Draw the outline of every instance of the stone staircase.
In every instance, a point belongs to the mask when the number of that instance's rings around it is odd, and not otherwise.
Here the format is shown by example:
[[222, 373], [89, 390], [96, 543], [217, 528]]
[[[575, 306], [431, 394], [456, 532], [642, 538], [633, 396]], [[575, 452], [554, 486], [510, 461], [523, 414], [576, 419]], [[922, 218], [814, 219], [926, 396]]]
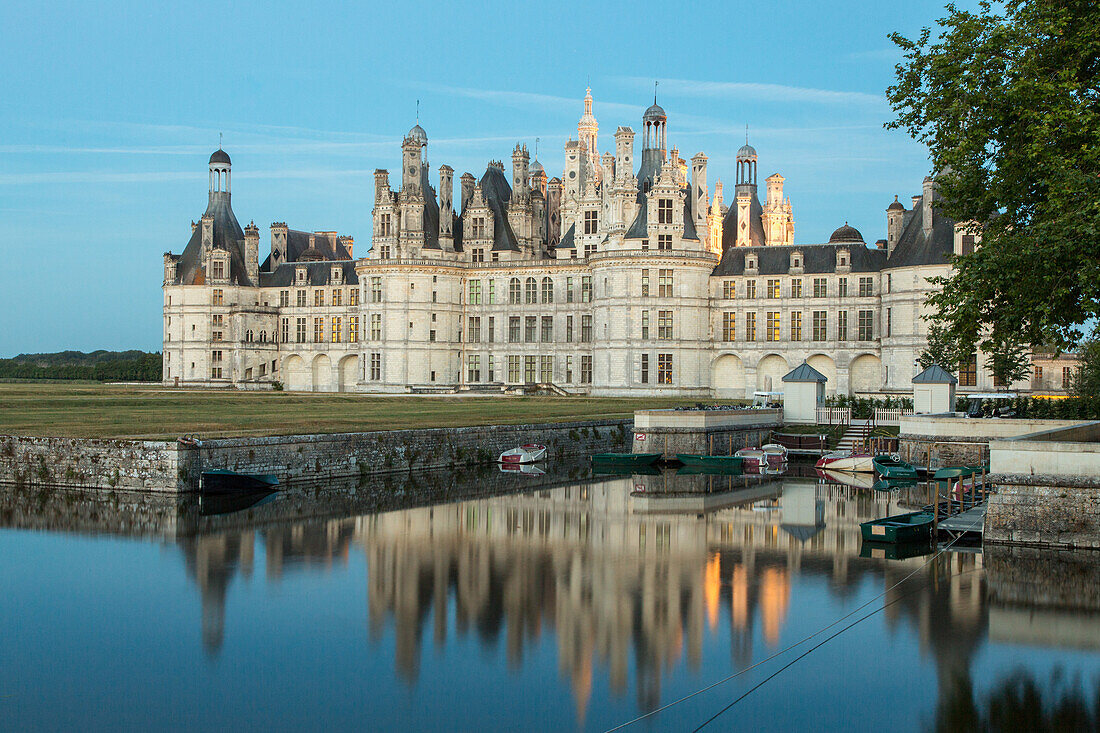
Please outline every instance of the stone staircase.
[[839, 441], [837, 446], [837, 450], [846, 451], [857, 451], [862, 449], [868, 442], [869, 437], [873, 428], [873, 424], [871, 420], [859, 420], [853, 419], [849, 424], [846, 431]]

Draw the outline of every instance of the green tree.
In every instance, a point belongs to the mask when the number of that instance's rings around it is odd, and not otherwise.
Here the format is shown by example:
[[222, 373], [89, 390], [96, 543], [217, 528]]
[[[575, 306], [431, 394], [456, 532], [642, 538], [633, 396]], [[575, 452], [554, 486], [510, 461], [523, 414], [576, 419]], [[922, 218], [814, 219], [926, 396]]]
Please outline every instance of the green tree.
[[890, 37], [905, 55], [886, 94], [897, 116], [886, 127], [905, 130], [929, 149], [941, 196], [936, 208], [958, 222], [980, 222], [980, 244], [972, 254], [956, 257], [954, 275], [936, 280], [941, 289], [929, 299], [937, 318], [960, 346], [1049, 343], [1063, 348], [1081, 338], [1081, 324], [1100, 315], [1100, 4], [1092, 0], [1009, 0], [998, 4], [982, 1], [974, 13], [948, 5], [934, 36], [928, 27], [914, 40], [895, 33]]
[[988, 358], [986, 368], [994, 378], [994, 383], [1007, 387], [1015, 382], [1026, 378], [1030, 370], [1030, 360], [1029, 349], [1013, 338], [1003, 339], [990, 338], [986, 340], [985, 347]]
[[1080, 359], [1080, 366], [1072, 376], [1070, 384], [1070, 390], [1073, 395], [1081, 400], [1088, 408], [1088, 415], [1100, 415], [1100, 331], [1094, 330], [1090, 338], [1082, 344], [1078, 350], [1078, 355]]
[[937, 364], [947, 369], [952, 370], [956, 369], [960, 361], [960, 354], [958, 345], [950, 336], [942, 324], [934, 322], [930, 324], [926, 347], [917, 358], [922, 369], [926, 369], [933, 364]]

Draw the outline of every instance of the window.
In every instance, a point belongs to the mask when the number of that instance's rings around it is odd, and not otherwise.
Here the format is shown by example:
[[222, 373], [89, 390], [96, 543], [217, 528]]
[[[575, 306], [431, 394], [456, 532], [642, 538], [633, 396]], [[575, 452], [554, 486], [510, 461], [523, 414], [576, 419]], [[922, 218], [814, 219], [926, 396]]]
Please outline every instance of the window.
[[585, 243], [583, 249], [584, 257], [589, 257], [597, 251], [597, 243]]
[[650, 318], [650, 311], [646, 310], [641, 312], [641, 340], [649, 340]]
[[566, 342], [573, 342], [573, 335], [574, 319], [573, 315], [568, 315], [566, 318]]
[[476, 216], [471, 218], [471, 239], [483, 239], [487, 236], [486, 231], [486, 217]]
[[770, 299], [776, 299], [780, 297], [780, 281], [777, 279], [768, 279], [767, 284], [766, 297]]
[[573, 277], [566, 277], [566, 302], [570, 303], [574, 302], [574, 298]]
[[325, 302], [324, 291], [322, 290], [315, 290], [314, 293], [314, 306], [324, 306]]
[[482, 263], [485, 261], [484, 252], [484, 248], [473, 248], [471, 251], [471, 258], [472, 262], [477, 263]]
[[673, 337], [673, 311], [669, 310], [662, 310], [658, 312], [658, 339], [665, 340], [671, 340]]
[[379, 276], [373, 276], [371, 279], [371, 302], [378, 303], [383, 302], [382, 278]]
[[212, 294], [212, 305], [217, 306], [222, 306], [224, 303], [224, 294], [222, 289], [213, 289]]
[[391, 246], [388, 244], [381, 244], [379, 254], [380, 259], [391, 259]]
[[673, 238], [671, 234], [660, 234], [657, 236], [658, 250], [672, 250], [672, 240]]
[[838, 280], [838, 297], [844, 298], [848, 296], [848, 281], [847, 277], [839, 277]]
[[542, 280], [541, 287], [542, 303], [546, 304], [554, 302], [554, 291], [553, 282], [550, 277], [544, 277]]
[[873, 295], [873, 277], [859, 277], [859, 297], [868, 297]]
[[648, 251], [649, 249], [649, 240], [647, 239], [642, 239], [640, 245], [640, 249], [644, 251]]
[[471, 305], [480, 305], [482, 301], [481, 284], [481, 280], [470, 280], [468, 283], [468, 303]]
[[524, 358], [524, 381], [527, 383], [534, 383], [536, 380], [536, 357], [532, 355], [526, 355]]
[[331, 339], [332, 343], [338, 343], [342, 341], [342, 317], [331, 317], [331, 331], [332, 335]]
[[780, 325], [781, 321], [779, 312], [766, 312], [766, 341], [780, 341]]
[[337, 289], [332, 291], [332, 306], [342, 306], [342, 296], [343, 290]]
[[735, 298], [735, 293], [736, 289], [735, 285], [735, 281], [727, 280], [723, 282], [723, 299], [731, 300]]
[[513, 316], [509, 318], [509, 343], [518, 343], [521, 339], [520, 335], [521, 329], [521, 318], [518, 316]]
[[672, 215], [673, 210], [672, 205], [673, 203], [671, 199], [665, 199], [663, 198], [658, 200], [658, 223], [663, 224], [671, 224], [673, 220]]
[[802, 313], [799, 311], [795, 311], [791, 313], [790, 341], [802, 341]]
[[289, 342], [289, 318], [281, 318], [281, 340], [283, 344]]
[[649, 297], [649, 270], [644, 268], [641, 272], [641, 297]]
[[1072, 384], [1072, 368], [1068, 366], [1062, 367], [1062, 388], [1067, 390], [1071, 388]]
[[745, 341], [756, 341], [756, 312], [749, 312], [745, 314]]
[[542, 316], [541, 320], [540, 337], [540, 341], [544, 343], [549, 343], [553, 341], [553, 316]]
[[373, 341], [377, 341], [381, 340], [381, 314], [370, 314], [370, 339]]
[[841, 311], [837, 313], [837, 340], [842, 341], [848, 340], [848, 311]]
[[390, 213], [382, 213], [379, 218], [380, 230], [379, 235], [384, 237], [387, 236], [391, 236], [392, 232], [392, 221]]
[[516, 355], [509, 355], [507, 358], [507, 381], [511, 383], [518, 383], [520, 380], [520, 357]]
[[296, 303], [297, 307], [306, 307], [307, 303], [307, 294], [305, 290], [298, 290], [297, 293]]
[[528, 277], [525, 282], [525, 302], [528, 304], [534, 304], [538, 302], [538, 284], [534, 277]]
[[359, 316], [351, 316], [349, 319], [348, 341], [354, 343], [359, 341]]
[[596, 234], [598, 231], [598, 211], [594, 210], [584, 211], [584, 234]]
[[673, 355], [669, 353], [665, 353], [657, 355], [657, 384], [672, 384], [673, 380], [672, 369], [673, 371]]
[[892, 318], [892, 309], [887, 307], [886, 314], [887, 318], [886, 319], [885, 336], [887, 337], [891, 336]]
[[360, 292], [358, 287], [354, 287], [349, 292], [349, 305], [354, 306], [359, 305], [360, 301]]
[[724, 312], [722, 319], [722, 340], [728, 342], [736, 341], [736, 312]]
[[581, 281], [581, 302], [591, 302], [592, 298], [592, 281], [591, 276], [582, 276]]
[[592, 315], [582, 315], [581, 320], [581, 342], [587, 343], [592, 341]]
[[521, 297], [521, 286], [519, 278], [511, 278], [509, 285], [509, 300], [510, 304], [519, 304], [522, 302]]
[[860, 341], [872, 340], [873, 336], [873, 311], [869, 310], [860, 310], [858, 313], [858, 323], [857, 321], [858, 332], [857, 336]]
[[536, 316], [526, 316], [524, 324], [524, 341], [529, 343], [536, 342], [538, 319]]
[[300, 317], [296, 319], [296, 343], [305, 343], [306, 339], [306, 317]]
[[212, 279], [224, 279], [225, 275], [225, 271], [224, 262], [219, 260], [212, 262]]
[[313, 324], [314, 328], [313, 339], [314, 343], [322, 343], [324, 340], [324, 318], [316, 317]]
[[468, 317], [468, 341], [472, 343], [476, 343], [481, 341], [481, 317]]
[[289, 291], [283, 289], [280, 293], [280, 307], [289, 307]]
[[539, 357], [539, 380], [543, 383], [549, 383], [553, 382], [553, 357], [549, 355], [543, 355]]
[[962, 235], [961, 240], [961, 255], [969, 255], [974, 253], [975, 238], [974, 235]]
[[493, 343], [495, 340], [495, 317], [489, 316], [487, 324], [487, 339], [486, 339], [489, 343]]
[[1041, 387], [1041, 385], [1043, 374], [1043, 370], [1042, 366], [1035, 365], [1034, 368], [1034, 373], [1033, 380], [1035, 388]]
[[467, 382], [481, 382], [480, 363], [480, 355], [468, 355], [468, 371]]
[[565, 357], [565, 379], [566, 383], [573, 383], [573, 358], [570, 354]]
[[222, 356], [223, 352], [219, 350], [214, 350], [211, 357], [212, 362], [222, 362]]
[[960, 363], [958, 376], [959, 386], [974, 387], [977, 381], [977, 362], [976, 353], [972, 353], [966, 360]]
[[580, 358], [580, 382], [583, 384], [590, 384], [592, 381], [592, 356], [588, 355], [582, 355]]
[[827, 282], [826, 278], [814, 278], [813, 283], [813, 297], [818, 298], [822, 298], [827, 297]]
[[659, 272], [659, 297], [673, 297], [674, 274], [674, 270], [670, 269], [661, 269]]
[[381, 353], [377, 352], [372, 352], [370, 358], [370, 379], [374, 381], [379, 381], [381, 378]]
[[487, 358], [487, 381], [492, 383], [495, 379], [494, 364], [494, 357], [491, 353]]
[[892, 274], [887, 272], [886, 289], [887, 293], [891, 292], [892, 288]]
[[649, 375], [650, 367], [648, 354], [641, 354], [640, 382], [644, 384], [649, 384]]
[[747, 280], [745, 286], [745, 297], [749, 299], [756, 299], [756, 280]]
[[812, 311], [812, 340], [817, 341], [823, 341], [827, 340], [827, 311]]

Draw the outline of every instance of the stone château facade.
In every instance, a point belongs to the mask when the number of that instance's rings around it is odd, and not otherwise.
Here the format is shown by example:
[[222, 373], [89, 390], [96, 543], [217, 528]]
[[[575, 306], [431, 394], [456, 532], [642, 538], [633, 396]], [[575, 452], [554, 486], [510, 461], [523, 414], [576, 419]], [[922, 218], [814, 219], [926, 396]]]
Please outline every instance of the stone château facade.
[[[480, 177], [461, 175], [455, 200], [453, 169], [442, 164], [432, 187], [425, 130], [416, 124], [403, 139], [400, 188], [393, 190], [387, 170], [376, 170], [372, 247], [356, 259], [353, 238], [331, 231], [307, 232], [272, 223], [269, 255], [260, 263], [258, 227], [240, 227], [230, 205], [231, 161], [220, 148], [210, 157], [209, 204], [181, 255], [164, 255], [164, 379], [167, 384], [266, 388], [278, 380], [289, 390], [383, 392], [470, 390], [494, 391], [540, 385], [551, 391], [603, 395], [751, 396], [755, 390], [781, 390], [780, 376], [804, 360], [828, 377], [828, 393], [867, 394], [909, 392], [928, 326], [921, 318], [931, 277], [950, 273], [949, 255], [973, 248], [976, 235], [934, 210], [936, 183], [929, 177], [908, 208], [895, 198], [886, 211], [886, 237], [868, 246], [859, 231], [844, 224], [823, 244], [795, 244], [793, 210], [778, 173], [767, 178], [762, 202], [757, 181], [758, 154], [747, 142], [737, 153], [733, 199], [726, 205], [721, 181], [709, 188], [707, 158], [702, 152], [685, 161], [676, 148], [667, 149], [667, 113], [655, 103], [642, 115], [641, 159], [635, 161], [635, 130], [617, 127], [613, 153], [598, 154], [598, 128], [589, 91], [575, 139], [565, 143], [563, 175], [551, 178], [522, 144], [512, 151], [510, 175], [502, 161], [491, 161]], [[961, 389], [991, 387], [984, 365], [978, 362], [960, 373]]]

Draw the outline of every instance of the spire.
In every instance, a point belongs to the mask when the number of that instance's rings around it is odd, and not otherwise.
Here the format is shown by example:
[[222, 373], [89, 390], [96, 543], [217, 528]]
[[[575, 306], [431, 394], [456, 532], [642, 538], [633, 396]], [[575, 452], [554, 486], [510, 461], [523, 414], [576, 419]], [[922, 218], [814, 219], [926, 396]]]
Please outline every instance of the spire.
[[656, 105], [657, 103], [657, 89], [659, 82], [660, 81], [655, 80], [654, 85], [654, 100], [653, 104]]

